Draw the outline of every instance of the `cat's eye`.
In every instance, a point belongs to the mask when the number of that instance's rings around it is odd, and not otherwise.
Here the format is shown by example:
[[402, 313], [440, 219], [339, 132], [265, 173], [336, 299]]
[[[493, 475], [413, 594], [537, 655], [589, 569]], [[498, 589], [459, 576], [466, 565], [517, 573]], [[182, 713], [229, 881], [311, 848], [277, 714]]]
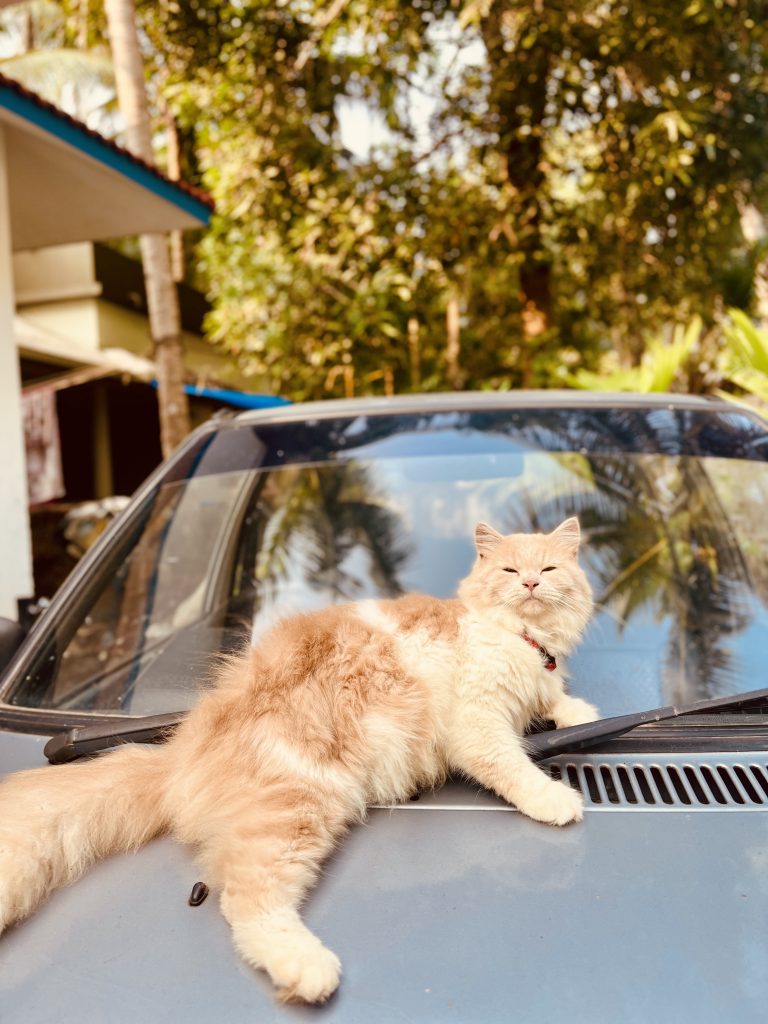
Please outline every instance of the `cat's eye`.
[[544, 572], [553, 571], [558, 568], [556, 567], [558, 566], [547, 566], [549, 567], [545, 567], [540, 571]]
[[507, 572], [512, 573], [518, 574], [518, 570], [515, 569], [510, 567], [503, 567], [503, 571]]

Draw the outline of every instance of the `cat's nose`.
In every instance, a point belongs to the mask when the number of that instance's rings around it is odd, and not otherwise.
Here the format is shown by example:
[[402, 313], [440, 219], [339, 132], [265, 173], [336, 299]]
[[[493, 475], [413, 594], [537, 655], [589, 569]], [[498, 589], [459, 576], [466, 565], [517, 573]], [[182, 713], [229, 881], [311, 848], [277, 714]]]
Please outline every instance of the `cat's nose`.
[[522, 581], [522, 585], [527, 588], [532, 592], [534, 588], [539, 585], [539, 581], [533, 578]]

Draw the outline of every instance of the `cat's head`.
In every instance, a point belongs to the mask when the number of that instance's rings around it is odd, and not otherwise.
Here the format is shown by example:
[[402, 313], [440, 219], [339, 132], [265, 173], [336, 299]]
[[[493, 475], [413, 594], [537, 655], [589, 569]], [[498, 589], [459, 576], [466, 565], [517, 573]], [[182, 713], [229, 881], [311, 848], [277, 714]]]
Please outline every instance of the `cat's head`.
[[485, 523], [479, 523], [474, 533], [478, 558], [469, 575], [462, 583], [459, 594], [466, 603], [480, 611], [491, 612], [513, 623], [517, 619], [524, 625], [539, 629], [568, 647], [578, 639], [589, 618], [592, 608], [592, 595], [587, 579], [577, 560], [581, 536], [578, 520], [570, 517], [548, 534], [501, 534]]

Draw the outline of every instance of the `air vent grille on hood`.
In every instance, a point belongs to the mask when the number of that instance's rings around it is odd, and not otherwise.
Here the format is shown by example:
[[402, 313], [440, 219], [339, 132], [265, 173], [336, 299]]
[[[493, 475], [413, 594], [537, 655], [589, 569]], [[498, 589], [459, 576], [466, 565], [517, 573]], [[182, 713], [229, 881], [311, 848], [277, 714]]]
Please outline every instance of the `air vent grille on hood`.
[[729, 756], [693, 758], [679, 756], [655, 760], [631, 761], [619, 758], [576, 758], [565, 755], [550, 762], [549, 770], [553, 777], [563, 780], [582, 793], [586, 806], [592, 809], [636, 809], [672, 810], [706, 808], [713, 810], [741, 809], [768, 809], [768, 765], [756, 759], [745, 760], [742, 756]]

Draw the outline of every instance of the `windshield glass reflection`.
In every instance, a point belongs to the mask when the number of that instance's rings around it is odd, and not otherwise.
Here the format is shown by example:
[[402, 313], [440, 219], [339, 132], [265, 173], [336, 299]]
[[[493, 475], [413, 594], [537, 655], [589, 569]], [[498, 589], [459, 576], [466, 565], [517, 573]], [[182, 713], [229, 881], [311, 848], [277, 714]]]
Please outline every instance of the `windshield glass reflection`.
[[[768, 574], [763, 557], [768, 536], [763, 512], [768, 496], [764, 430], [741, 413], [704, 417], [657, 409], [650, 412], [554, 410], [413, 417], [366, 417], [285, 429], [224, 431], [205, 444], [188, 475], [160, 486], [119, 563], [87, 607], [65, 624], [10, 699], [24, 706], [150, 714], [186, 708], [210, 676], [213, 656], [263, 632], [277, 617], [331, 603], [417, 591], [449, 597], [473, 561], [473, 524], [485, 519], [504, 532], [549, 530], [569, 515], [579, 515], [586, 541], [582, 560], [598, 601], [595, 616], [569, 667], [572, 691], [595, 702], [605, 716], [733, 693], [762, 686], [761, 668], [768, 646]], [[302, 449], [316, 458], [299, 460]]]

